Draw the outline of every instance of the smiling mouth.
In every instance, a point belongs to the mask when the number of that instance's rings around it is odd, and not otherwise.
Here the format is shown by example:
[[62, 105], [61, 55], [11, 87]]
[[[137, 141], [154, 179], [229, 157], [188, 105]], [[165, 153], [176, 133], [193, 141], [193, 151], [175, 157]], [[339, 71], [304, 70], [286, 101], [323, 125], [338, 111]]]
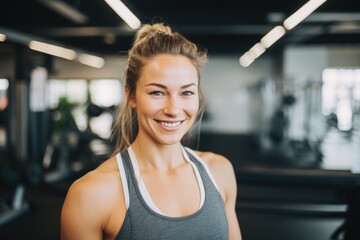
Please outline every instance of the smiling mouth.
[[175, 128], [179, 126], [182, 122], [184, 122], [184, 120], [182, 121], [171, 122], [161, 121], [157, 120], [158, 123], [163, 126], [169, 128]]

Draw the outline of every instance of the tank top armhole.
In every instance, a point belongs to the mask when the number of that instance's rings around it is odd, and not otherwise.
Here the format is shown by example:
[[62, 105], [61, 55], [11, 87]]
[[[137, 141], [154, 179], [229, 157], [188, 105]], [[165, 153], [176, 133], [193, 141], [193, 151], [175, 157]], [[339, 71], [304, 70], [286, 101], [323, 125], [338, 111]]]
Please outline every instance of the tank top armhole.
[[193, 155], [202, 165], [206, 171], [210, 179], [219, 193], [220, 193], [218, 186], [213, 176], [206, 163], [202, 160], [198, 154], [197, 154], [191, 149], [187, 147], [184, 148]]
[[120, 153], [117, 153], [116, 156], [117, 163], [119, 170], [121, 180], [123, 188], [124, 195], [126, 207], [127, 211], [129, 208], [130, 201], [129, 196], [129, 190], [128, 186], [127, 177], [126, 175], [124, 166], [121, 155]]

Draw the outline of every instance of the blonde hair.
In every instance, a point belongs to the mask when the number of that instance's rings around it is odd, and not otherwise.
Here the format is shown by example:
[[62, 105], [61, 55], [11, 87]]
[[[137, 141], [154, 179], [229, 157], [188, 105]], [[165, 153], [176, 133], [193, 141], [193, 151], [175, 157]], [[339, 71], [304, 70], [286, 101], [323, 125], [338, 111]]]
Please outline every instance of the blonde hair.
[[196, 122], [200, 121], [204, 111], [204, 98], [200, 88], [200, 66], [207, 61], [207, 51], [193, 43], [177, 32], [172, 32], [171, 28], [162, 23], [151, 24], [143, 25], [138, 31], [135, 37], [132, 47], [128, 53], [128, 62], [127, 64], [125, 80], [126, 95], [119, 109], [118, 115], [112, 133], [112, 139], [116, 139], [116, 143], [114, 151], [115, 154], [124, 150], [134, 141], [138, 131], [137, 117], [135, 112], [128, 103], [128, 98], [134, 97], [136, 89], [137, 81], [139, 78], [142, 70], [148, 59], [156, 55], [163, 54], [179, 55], [187, 57], [192, 63], [197, 70], [199, 82], [199, 110], [197, 115]]

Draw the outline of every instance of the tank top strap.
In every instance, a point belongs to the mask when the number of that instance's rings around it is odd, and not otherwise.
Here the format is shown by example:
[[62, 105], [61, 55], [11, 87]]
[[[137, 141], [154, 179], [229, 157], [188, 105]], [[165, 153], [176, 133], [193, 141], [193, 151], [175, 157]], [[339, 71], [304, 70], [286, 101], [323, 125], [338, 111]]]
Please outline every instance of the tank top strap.
[[188, 155], [190, 160], [195, 164], [203, 181], [205, 189], [206, 196], [208, 197], [209, 193], [214, 194], [214, 193], [220, 197], [222, 200], [218, 186], [215, 180], [206, 163], [192, 150], [190, 148], [184, 147], [185, 150]]
[[121, 158], [123, 163], [126, 176], [128, 184], [128, 189], [130, 201], [133, 200], [131, 196], [132, 196], [137, 193], [136, 192], [135, 188], [136, 180], [134, 170], [132, 166], [128, 150], [127, 149], [122, 152], [121, 153]]
[[130, 198], [130, 205], [125, 217], [124, 223], [115, 239], [117, 240], [124, 239], [131, 239], [135, 240], [142, 239], [146, 236], [150, 239], [162, 240], [169, 239], [181, 239], [194, 240], [198, 239], [219, 240], [224, 240], [228, 239], [228, 226], [224, 204], [220, 195], [210, 179], [204, 166], [191, 153], [187, 154], [190, 159], [195, 165], [198, 170], [199, 174], [203, 180], [205, 191], [205, 201], [203, 206], [197, 211], [189, 216], [179, 217], [171, 217], [159, 214], [151, 209], [145, 202], [142, 197], [138, 187], [134, 169], [131, 162], [129, 151], [125, 150], [121, 154], [122, 159], [128, 182], [128, 186]]

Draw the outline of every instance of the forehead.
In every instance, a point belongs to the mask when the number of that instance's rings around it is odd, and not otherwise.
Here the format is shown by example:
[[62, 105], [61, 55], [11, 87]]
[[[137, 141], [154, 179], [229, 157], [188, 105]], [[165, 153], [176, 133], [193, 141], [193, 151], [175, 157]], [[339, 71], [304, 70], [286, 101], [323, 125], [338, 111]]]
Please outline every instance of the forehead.
[[144, 84], [147, 84], [151, 82], [160, 82], [165, 83], [169, 81], [174, 82], [185, 83], [197, 83], [198, 79], [198, 75], [197, 70], [190, 60], [184, 56], [178, 55], [160, 54], [162, 55], [157, 55], [148, 59], [145, 64], [141, 72], [139, 81]]

